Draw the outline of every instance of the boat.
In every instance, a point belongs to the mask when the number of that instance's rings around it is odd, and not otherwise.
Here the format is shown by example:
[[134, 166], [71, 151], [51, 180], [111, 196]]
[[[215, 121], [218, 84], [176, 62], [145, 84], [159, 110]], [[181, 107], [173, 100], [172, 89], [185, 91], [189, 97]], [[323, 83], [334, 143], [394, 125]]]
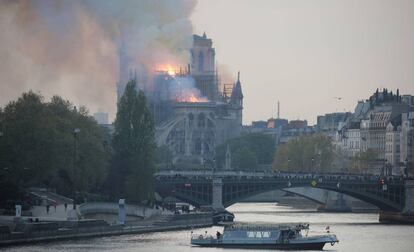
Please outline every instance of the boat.
[[213, 212], [213, 224], [218, 225], [225, 225], [233, 223], [234, 217], [235, 217], [234, 214], [224, 209], [222, 210], [218, 210]]
[[[217, 247], [240, 248], [269, 249], [277, 249], [288, 250], [292, 249], [297, 250], [322, 250], [326, 243], [333, 245], [338, 242], [336, 235], [329, 233], [321, 235], [308, 236], [309, 224], [298, 224], [261, 225], [243, 224], [236, 224], [225, 226], [223, 233], [217, 232], [215, 236], [209, 235], [207, 233], [198, 235], [192, 235], [191, 240], [192, 245], [204, 247]], [[306, 230], [306, 235], [302, 234], [302, 230]]]

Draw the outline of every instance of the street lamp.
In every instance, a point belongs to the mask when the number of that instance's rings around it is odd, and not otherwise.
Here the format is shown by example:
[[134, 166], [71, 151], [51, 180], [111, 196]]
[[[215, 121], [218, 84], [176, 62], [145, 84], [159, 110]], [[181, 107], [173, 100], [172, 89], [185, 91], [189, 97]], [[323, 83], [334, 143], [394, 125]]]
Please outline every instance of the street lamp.
[[76, 209], [76, 189], [75, 185], [76, 175], [76, 167], [77, 149], [77, 136], [80, 132], [80, 130], [79, 128], [75, 128], [73, 131], [74, 140], [74, 144], [73, 161], [73, 197], [73, 209]]
[[288, 163], [288, 172], [290, 169], [290, 161], [289, 157], [287, 161]]

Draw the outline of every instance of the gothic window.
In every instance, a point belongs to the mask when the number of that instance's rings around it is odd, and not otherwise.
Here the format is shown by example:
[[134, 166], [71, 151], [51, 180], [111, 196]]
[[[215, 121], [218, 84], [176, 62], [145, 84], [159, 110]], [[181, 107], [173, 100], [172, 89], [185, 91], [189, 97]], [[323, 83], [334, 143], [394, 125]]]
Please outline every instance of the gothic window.
[[204, 71], [204, 53], [202, 52], [200, 52], [198, 58], [198, 67], [199, 71]]
[[188, 116], [189, 123], [189, 127], [192, 127], [193, 123], [194, 115], [191, 113], [189, 113]]
[[209, 128], [213, 128], [214, 126], [212, 121], [208, 119], [207, 122], [208, 129]]
[[195, 146], [195, 154], [201, 154], [201, 146], [202, 142], [201, 144], [201, 139], [197, 138], [199, 139], [196, 139]]
[[202, 128], [205, 127], [205, 117], [204, 113], [200, 113], [198, 116], [198, 127]]

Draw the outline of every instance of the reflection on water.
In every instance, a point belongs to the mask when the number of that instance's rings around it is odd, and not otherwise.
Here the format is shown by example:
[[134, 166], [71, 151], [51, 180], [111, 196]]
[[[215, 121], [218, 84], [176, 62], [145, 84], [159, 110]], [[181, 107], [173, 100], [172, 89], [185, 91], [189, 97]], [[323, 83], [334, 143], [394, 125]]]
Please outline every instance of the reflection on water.
[[228, 208], [228, 210], [236, 214], [236, 221], [245, 222], [255, 222], [278, 223], [307, 222], [313, 224], [328, 225], [339, 223], [351, 223], [349, 224], [364, 223], [369, 224], [378, 223], [378, 215], [371, 213], [363, 214], [365, 213], [333, 213], [319, 212], [314, 209], [301, 209], [285, 206], [277, 206], [276, 204], [268, 203], [244, 203], [234, 205]]
[[[242, 203], [231, 206], [228, 210], [235, 213], [237, 222], [272, 223], [305, 222], [310, 222], [312, 233], [324, 232], [326, 225], [330, 226], [332, 232], [338, 236], [340, 243], [334, 246], [326, 245], [324, 250], [333, 251], [405, 251], [410, 252], [414, 251], [414, 226], [394, 225], [383, 225], [378, 223], [378, 215], [373, 213], [366, 214], [354, 213], [329, 213], [317, 212], [312, 209], [296, 209], [269, 203]], [[189, 244], [190, 234], [189, 230], [147, 234], [119, 236], [57, 242], [7, 248], [6, 251], [72, 251], [76, 252], [93, 251], [121, 251], [130, 252], [134, 251], [163, 252], [177, 251], [181, 252], [194, 251], [206, 252], [217, 251], [233, 252], [239, 250], [215, 248], [203, 248], [193, 247]], [[221, 227], [204, 228], [193, 231], [200, 234], [206, 230], [212, 234]]]

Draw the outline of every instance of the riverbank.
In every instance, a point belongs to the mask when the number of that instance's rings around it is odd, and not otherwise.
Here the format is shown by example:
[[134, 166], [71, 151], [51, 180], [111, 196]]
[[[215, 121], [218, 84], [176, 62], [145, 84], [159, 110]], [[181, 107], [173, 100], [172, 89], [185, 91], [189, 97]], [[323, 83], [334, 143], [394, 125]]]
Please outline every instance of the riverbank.
[[[414, 240], [411, 236], [414, 232], [414, 226], [406, 225], [384, 225], [378, 222], [378, 215], [371, 213], [334, 213], [311, 211], [290, 207], [280, 206], [273, 203], [238, 203], [226, 209], [235, 214], [237, 223], [251, 223], [255, 224], [266, 223], [272, 224], [285, 223], [298, 223], [305, 222], [310, 223], [310, 234], [315, 235], [326, 232], [325, 227], [330, 225], [330, 232], [336, 234], [340, 242], [333, 247], [329, 245], [325, 247], [325, 251], [338, 251], [342, 252], [365, 251], [387, 252], [394, 251], [412, 251], [414, 246]], [[1, 247], [0, 252], [42, 252], [46, 251], [61, 252], [104, 252], [108, 251], [115, 252], [170, 252], [174, 251], [183, 252], [229, 252], [229, 250], [217, 250], [217, 248], [194, 248], [190, 242], [190, 230], [178, 230], [167, 232], [156, 232], [144, 234], [136, 234], [61, 241], [45, 243], [36, 243], [28, 245]], [[202, 234], [206, 231], [213, 236], [223, 228], [213, 226], [194, 229], [194, 234]], [[259, 249], [251, 249], [244, 252], [265, 252]]]
[[25, 227], [18, 229], [23, 231], [11, 232], [6, 230], [0, 231], [0, 246], [5, 246], [64, 240], [68, 240], [95, 237], [112, 236], [119, 235], [148, 233], [197, 228], [213, 226], [211, 213], [191, 213], [177, 215], [163, 216], [150, 222], [135, 223], [134, 225], [110, 225], [102, 221], [96, 220], [84, 220], [76, 221], [54, 222], [25, 223]]

